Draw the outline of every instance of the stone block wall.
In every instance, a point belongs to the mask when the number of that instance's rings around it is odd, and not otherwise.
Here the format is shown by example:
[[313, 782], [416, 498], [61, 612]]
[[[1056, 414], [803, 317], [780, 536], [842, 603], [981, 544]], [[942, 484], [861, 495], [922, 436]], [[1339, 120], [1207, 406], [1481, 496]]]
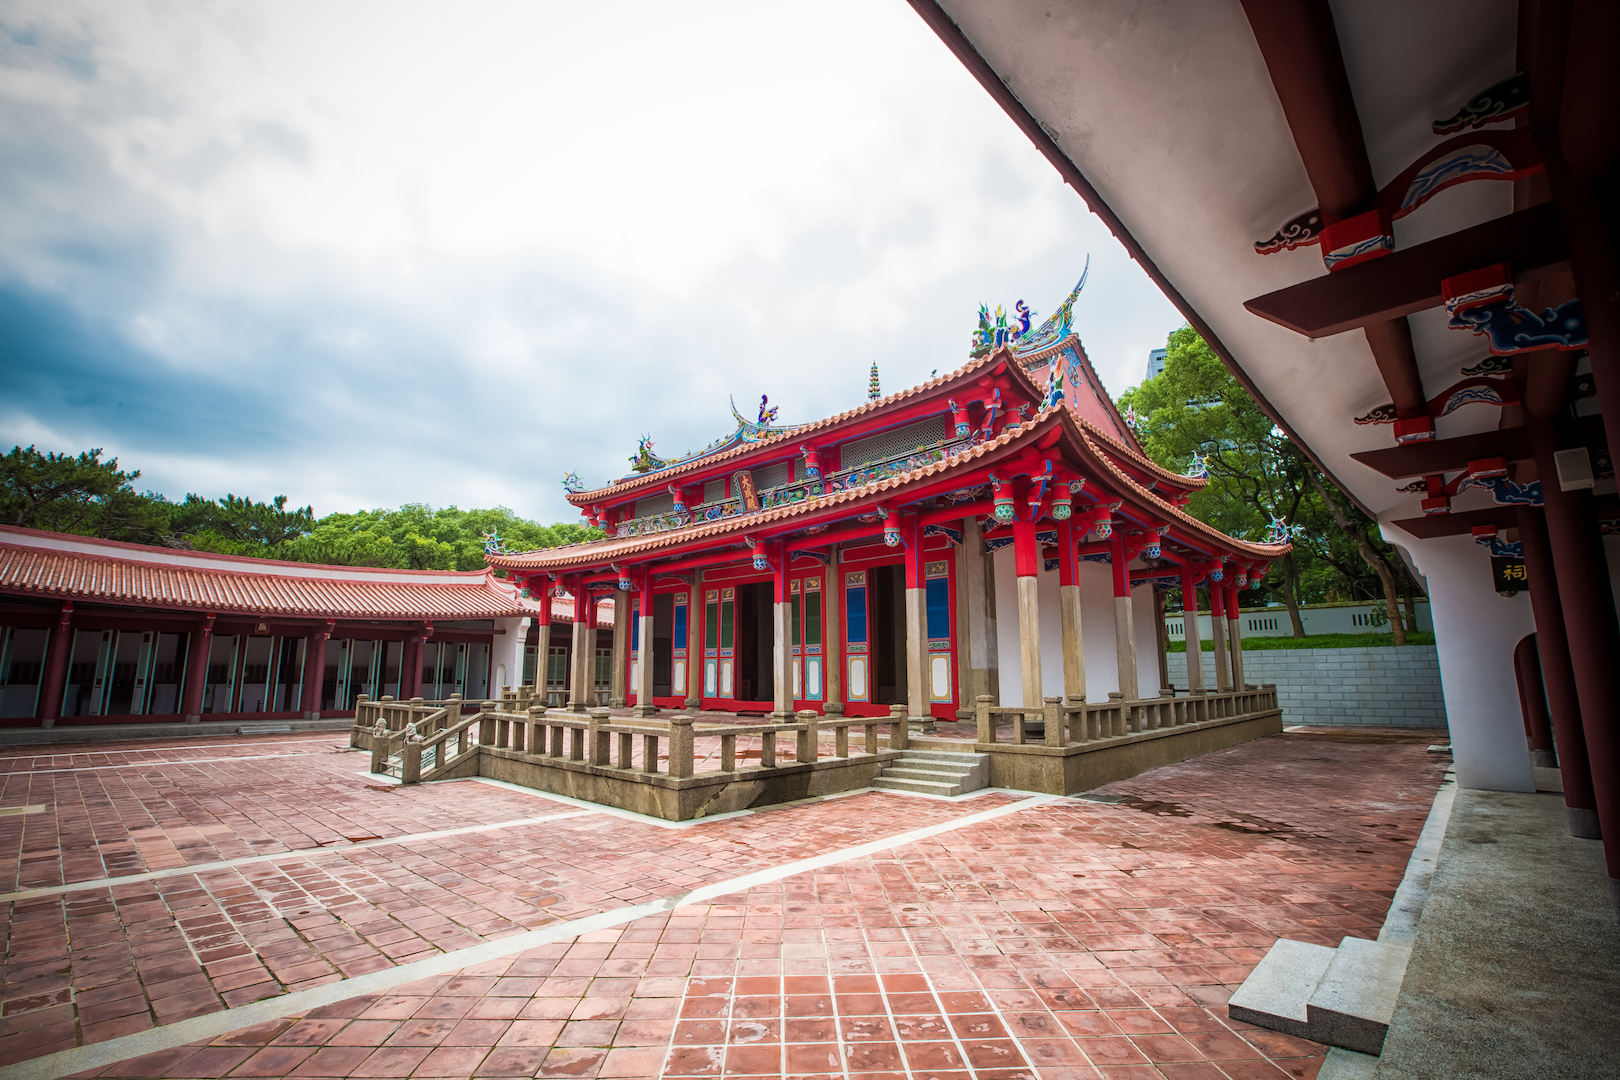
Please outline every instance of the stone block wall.
[[[1285, 725], [1447, 727], [1436, 648], [1432, 646], [1387, 647], [1246, 651], [1243, 657], [1245, 680], [1252, 684], [1275, 683]], [[1186, 686], [1186, 653], [1170, 653], [1167, 658], [1171, 684], [1184, 690]], [[1215, 687], [1213, 653], [1203, 653], [1204, 686]]]

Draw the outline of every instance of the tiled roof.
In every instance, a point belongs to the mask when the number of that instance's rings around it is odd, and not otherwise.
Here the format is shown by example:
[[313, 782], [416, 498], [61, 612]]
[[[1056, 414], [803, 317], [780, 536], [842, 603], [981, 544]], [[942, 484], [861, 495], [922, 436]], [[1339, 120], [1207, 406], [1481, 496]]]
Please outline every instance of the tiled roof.
[[539, 604], [519, 598], [515, 586], [495, 578], [489, 571], [410, 571], [276, 562], [114, 542], [92, 538], [0, 527], [0, 591], [34, 596], [207, 612], [307, 617], [389, 619], [478, 619], [535, 615]]
[[566, 570], [603, 566], [615, 560], [641, 557], [661, 549], [676, 550], [696, 543], [730, 535], [740, 543], [742, 536], [788, 519], [807, 517], [844, 504], [881, 502], [887, 493], [951, 471], [963, 469], [1014, 444], [1037, 441], [1054, 423], [1068, 428], [1073, 444], [1107, 476], [1116, 492], [1163, 522], [1174, 523], [1228, 550], [1268, 560], [1284, 555], [1288, 546], [1255, 545], [1228, 536], [1190, 516], [1155, 493], [1144, 488], [1110, 460], [1110, 454], [1099, 439], [1100, 430], [1065, 407], [1042, 410], [1031, 421], [949, 459], [858, 488], [810, 498], [789, 505], [685, 528], [636, 537], [612, 538], [525, 553], [489, 556], [490, 565], [517, 570]]
[[[767, 448], [792, 443], [807, 436], [887, 408], [946, 385], [994, 364], [1005, 361], [1010, 369], [1019, 367], [1009, 350], [1003, 348], [948, 373], [875, 401], [869, 401], [857, 407], [824, 419], [797, 426], [783, 433], [721, 453], [687, 462], [679, 466], [617, 481], [603, 488], [571, 493], [567, 497], [574, 505], [584, 505], [610, 498], [619, 498], [627, 493], [653, 488], [659, 489], [671, 479]], [[1028, 383], [1028, 376], [1019, 369]]]

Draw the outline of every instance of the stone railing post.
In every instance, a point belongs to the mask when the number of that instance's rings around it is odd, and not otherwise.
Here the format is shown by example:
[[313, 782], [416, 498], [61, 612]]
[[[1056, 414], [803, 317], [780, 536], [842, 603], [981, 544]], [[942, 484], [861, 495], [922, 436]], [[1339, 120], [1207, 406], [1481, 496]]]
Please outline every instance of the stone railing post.
[[462, 700], [460, 694], [450, 696], [446, 703], [446, 728], [453, 727], [461, 721]]
[[668, 756], [669, 776], [673, 778], [690, 778], [694, 772], [694, 752], [693, 717], [685, 714], [679, 714], [669, 717], [669, 752]]
[[479, 724], [479, 731], [478, 740], [481, 745], [490, 746], [494, 744], [495, 739], [496, 721], [493, 714], [499, 709], [498, 702], [487, 700], [482, 703], [482, 714]]
[[1045, 696], [1043, 700], [1044, 743], [1048, 746], [1063, 746], [1065, 743], [1063, 730], [1065, 715], [1063, 708], [1063, 698], [1055, 696]]
[[406, 726], [402, 751], [402, 783], [408, 785], [420, 782], [422, 753], [422, 737], [415, 724], [414, 716]]
[[996, 742], [995, 722], [990, 712], [992, 700], [990, 695], [981, 694], [976, 697], [976, 711], [977, 741], [981, 744], [987, 744]]
[[389, 736], [374, 729], [372, 737], [370, 770], [371, 774], [380, 774], [385, 771], [389, 745]]
[[800, 710], [796, 715], [798, 721], [805, 724], [805, 730], [798, 732], [796, 760], [800, 763], [814, 763], [818, 757], [819, 747], [818, 714], [811, 710]]
[[600, 729], [609, 720], [610, 710], [606, 708], [595, 708], [588, 711], [587, 748], [588, 761], [591, 765], [606, 767], [610, 765], [611, 733]]
[[890, 748], [896, 750], [906, 750], [909, 745], [909, 723], [907, 715], [907, 704], [890, 705], [891, 712], [890, 723]]

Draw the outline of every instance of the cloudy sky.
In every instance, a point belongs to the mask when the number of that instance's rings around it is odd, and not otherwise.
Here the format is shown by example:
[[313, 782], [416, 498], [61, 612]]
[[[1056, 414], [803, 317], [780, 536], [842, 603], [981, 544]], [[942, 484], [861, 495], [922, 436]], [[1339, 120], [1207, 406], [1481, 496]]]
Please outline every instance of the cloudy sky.
[[860, 403], [875, 359], [887, 393], [963, 363], [978, 304], [1025, 300], [1043, 317], [1062, 299], [1091, 255], [1091, 278], [1076, 311], [1080, 334], [1110, 393], [1128, 388], [1180, 317], [903, 0], [705, 3], [83, 2], [11, 0], [0, 8], [0, 440], [67, 452], [101, 446], [163, 494], [286, 496], [321, 513], [412, 503], [507, 506], [540, 520], [576, 520], [560, 496], [566, 469], [595, 485], [622, 474], [641, 434], [670, 456], [730, 432], [729, 395], [747, 413], [766, 392], [786, 422], [811, 420]]

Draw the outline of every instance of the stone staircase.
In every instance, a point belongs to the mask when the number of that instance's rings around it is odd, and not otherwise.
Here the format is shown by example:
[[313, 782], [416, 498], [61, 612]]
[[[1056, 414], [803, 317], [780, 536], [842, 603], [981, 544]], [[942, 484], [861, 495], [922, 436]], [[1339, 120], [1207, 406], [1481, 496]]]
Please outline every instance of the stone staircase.
[[1316, 1042], [1376, 1056], [1381, 1052], [1411, 953], [1411, 947], [1346, 936], [1337, 949], [1280, 938], [1228, 1003], [1229, 1017]]
[[871, 784], [876, 789], [946, 796], [958, 795], [985, 787], [989, 781], [989, 758], [988, 754], [907, 749], [900, 757], [883, 768], [881, 775]]

